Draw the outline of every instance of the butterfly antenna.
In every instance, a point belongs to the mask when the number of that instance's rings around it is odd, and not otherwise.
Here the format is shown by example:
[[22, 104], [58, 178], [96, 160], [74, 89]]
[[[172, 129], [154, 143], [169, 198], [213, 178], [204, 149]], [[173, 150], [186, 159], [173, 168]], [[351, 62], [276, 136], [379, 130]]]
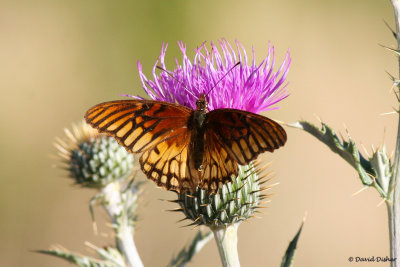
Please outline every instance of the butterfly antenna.
[[184, 87], [187, 92], [193, 96], [196, 97], [185, 85], [184, 83], [180, 81], [175, 77], [173, 75], [171, 72], [158, 65], [157, 64], [156, 68], [163, 71], [182, 86], [183, 87]]
[[233, 69], [239, 65], [240, 65], [240, 61], [238, 62], [226, 72], [222, 78], [207, 92], [206, 96], [222, 81]]

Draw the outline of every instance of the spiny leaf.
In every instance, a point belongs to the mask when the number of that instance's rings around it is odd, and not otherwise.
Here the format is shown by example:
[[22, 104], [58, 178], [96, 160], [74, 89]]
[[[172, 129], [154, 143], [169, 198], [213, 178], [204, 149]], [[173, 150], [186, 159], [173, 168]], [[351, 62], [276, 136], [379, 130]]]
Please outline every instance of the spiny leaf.
[[391, 173], [391, 162], [385, 151], [380, 151], [377, 155], [374, 151], [374, 156], [369, 159], [364, 158], [358, 149], [354, 141], [348, 136], [348, 141], [342, 140], [338, 137], [332, 128], [321, 121], [321, 129], [306, 121], [299, 121], [299, 122], [288, 124], [289, 126], [303, 130], [309, 133], [325, 144], [334, 152], [341, 156], [345, 160], [357, 171], [362, 183], [367, 186], [373, 186], [378, 192], [382, 198], [386, 199], [389, 190], [387, 186], [387, 180], [390, 179]]
[[333, 129], [324, 123], [321, 123], [321, 127], [320, 129], [314, 125], [306, 121], [300, 121], [288, 125], [292, 127], [301, 129], [309, 133], [325, 144], [334, 152], [338, 154], [352, 166], [356, 169], [363, 184], [370, 186], [374, 183], [374, 179], [370, 178], [375, 176], [374, 172], [369, 161], [362, 156], [357, 147], [354, 141], [349, 137], [349, 141], [342, 140], [337, 136]]
[[198, 232], [194, 238], [189, 246], [185, 247], [180, 251], [176, 257], [172, 259], [168, 265], [170, 267], [183, 267], [189, 262], [190, 262], [194, 255], [200, 251], [208, 241], [212, 239], [212, 232], [207, 232], [209, 233], [204, 234], [200, 231], [198, 231]]
[[281, 267], [289, 267], [293, 266], [294, 257], [297, 245], [304, 223], [304, 221], [303, 221], [297, 233], [291, 242], [290, 242], [288, 247], [282, 260]]
[[97, 259], [81, 255], [76, 254], [63, 249], [53, 249], [49, 250], [40, 250], [36, 251], [36, 252], [48, 255], [51, 255], [65, 260], [71, 263], [73, 263], [81, 267], [121, 267], [121, 265], [106, 261], [102, 261]]

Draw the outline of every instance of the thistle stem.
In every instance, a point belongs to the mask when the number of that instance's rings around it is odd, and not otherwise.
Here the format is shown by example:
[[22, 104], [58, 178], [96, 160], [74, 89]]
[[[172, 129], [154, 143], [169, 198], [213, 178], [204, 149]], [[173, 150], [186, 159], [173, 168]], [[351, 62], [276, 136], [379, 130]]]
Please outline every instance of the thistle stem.
[[118, 181], [110, 183], [102, 189], [104, 197], [103, 205], [110, 217], [114, 226], [115, 226], [117, 246], [119, 251], [123, 254], [127, 262], [128, 266], [133, 267], [143, 267], [143, 264], [141, 260], [137, 250], [133, 239], [133, 235], [134, 231], [133, 226], [129, 222], [128, 215], [124, 209], [124, 201], [128, 201], [122, 197], [121, 187]]
[[213, 232], [218, 248], [222, 263], [223, 267], [240, 267], [240, 265], [237, 248], [237, 244], [238, 240], [237, 235], [237, 231], [240, 223], [235, 223], [228, 226], [221, 226], [210, 228]]
[[[400, 119], [399, 117], [397, 139], [395, 153], [395, 158], [393, 168], [393, 174], [390, 183], [392, 190], [388, 198], [387, 205], [389, 225], [390, 243], [391, 258], [395, 260], [391, 262], [391, 266], [394, 267], [400, 266], [400, 182], [399, 178], [400, 174]], [[400, 50], [400, 0], [391, 0], [392, 5], [394, 10], [396, 31], [397, 46]], [[399, 59], [399, 73], [400, 71], [400, 57]]]

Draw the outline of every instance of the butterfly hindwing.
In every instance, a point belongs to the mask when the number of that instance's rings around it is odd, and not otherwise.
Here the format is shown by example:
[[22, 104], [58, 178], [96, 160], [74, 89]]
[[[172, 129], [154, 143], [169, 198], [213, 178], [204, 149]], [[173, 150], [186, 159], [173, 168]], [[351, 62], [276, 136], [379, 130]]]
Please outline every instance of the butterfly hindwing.
[[186, 130], [180, 130], [175, 139], [174, 139], [161, 142], [152, 148], [143, 153], [139, 160], [142, 170], [148, 178], [154, 181], [157, 185], [169, 190], [174, 190], [178, 192], [187, 191], [193, 191], [197, 184], [194, 184], [188, 172], [188, 147], [187, 145], [190, 141], [190, 133]]
[[238, 171], [238, 166], [237, 161], [233, 160], [227, 149], [220, 143], [219, 139], [214, 131], [206, 131], [205, 137], [204, 148], [203, 163], [204, 169], [202, 173], [202, 177], [200, 187], [209, 191], [215, 192], [224, 184], [231, 181], [232, 175], [237, 177]]
[[232, 109], [216, 109], [207, 114], [207, 135], [215, 134], [223, 146], [234, 160], [241, 165], [246, 165], [256, 158], [261, 153], [267, 151], [271, 152], [285, 144], [287, 138], [286, 133], [280, 125], [272, 120], [260, 115], [244, 111]]

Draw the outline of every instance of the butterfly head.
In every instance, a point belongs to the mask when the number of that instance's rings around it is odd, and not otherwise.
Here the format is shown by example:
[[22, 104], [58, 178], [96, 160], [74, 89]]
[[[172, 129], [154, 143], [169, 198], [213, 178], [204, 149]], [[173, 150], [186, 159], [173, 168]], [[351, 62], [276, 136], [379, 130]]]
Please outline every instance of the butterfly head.
[[208, 107], [207, 109], [208, 104], [204, 93], [202, 93], [196, 102], [196, 110], [199, 111], [203, 111], [208, 112]]

